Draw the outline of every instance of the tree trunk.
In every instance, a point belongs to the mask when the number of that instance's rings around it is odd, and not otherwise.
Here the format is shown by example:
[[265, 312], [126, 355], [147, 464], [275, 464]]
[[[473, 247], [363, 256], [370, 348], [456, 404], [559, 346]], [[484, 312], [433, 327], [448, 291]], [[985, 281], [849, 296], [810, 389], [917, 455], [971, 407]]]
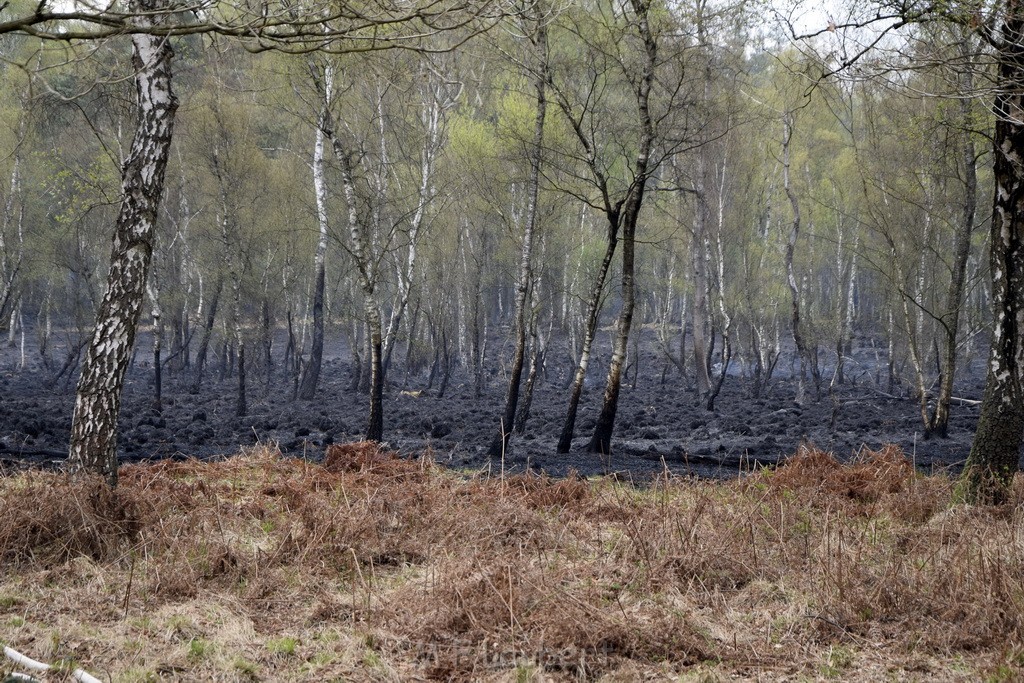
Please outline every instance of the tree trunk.
[[[5, 316], [13, 297], [10, 315], [11, 324], [9, 329], [8, 344], [12, 349], [15, 345], [16, 310], [20, 307], [20, 296], [14, 296], [16, 288], [16, 281], [24, 260], [24, 230], [25, 204], [21, 176], [21, 165], [23, 150], [21, 142], [25, 140], [30, 113], [29, 90], [21, 99], [22, 110], [19, 119], [17, 138], [19, 143], [13, 153], [13, 162], [8, 195], [4, 204], [2, 225], [0, 225], [0, 273], [3, 288], [0, 292], [0, 319]], [[7, 240], [12, 225], [15, 229], [17, 245], [13, 256], [10, 252], [11, 248]], [[18, 206], [15, 210], [16, 197]]]
[[721, 181], [719, 191], [718, 221], [716, 239], [717, 270], [718, 278], [718, 307], [722, 322], [722, 360], [720, 372], [709, 392], [706, 405], [708, 411], [714, 411], [715, 402], [723, 386], [732, 358], [732, 319], [728, 312], [725, 293], [725, 261], [723, 243], [724, 217], [724, 205], [726, 173], [725, 162], [723, 161]]
[[[294, 319], [292, 310], [289, 308], [286, 315], [288, 338], [285, 348], [283, 363], [283, 372], [287, 375], [290, 371], [293, 376], [297, 377], [298, 364], [296, 351], [296, 341], [294, 327]], [[295, 398], [298, 394], [297, 383], [296, 381]]]
[[990, 236], [990, 266], [992, 281], [993, 328], [987, 384], [975, 437], [962, 479], [962, 492], [967, 501], [997, 504], [1005, 500], [1019, 463], [1021, 442], [1024, 435], [1024, 387], [1022, 383], [1024, 368], [1024, 167], [1024, 124], [1017, 112], [1024, 110], [1024, 92], [1012, 85], [1024, 80], [1024, 45], [1019, 41], [1024, 29], [1024, 6], [1015, 2], [1006, 4], [998, 53], [998, 82], [1004, 89], [997, 91], [993, 108], [996, 118], [993, 143], [995, 187]]
[[262, 324], [263, 362], [265, 367], [266, 379], [266, 392], [269, 394], [273, 378], [273, 327], [271, 319], [271, 315], [269, 299], [265, 291], [262, 303]]
[[312, 313], [313, 317], [312, 339], [309, 360], [305, 366], [298, 395], [301, 400], [313, 400], [319, 381], [322, 364], [324, 337], [324, 323], [325, 263], [329, 228], [327, 209], [327, 190], [324, 171], [324, 144], [325, 140], [324, 119], [330, 105], [330, 95], [332, 87], [330, 65], [325, 68], [325, 93], [315, 137], [314, 152], [312, 168], [319, 233], [319, 237], [314, 257], [315, 279]]
[[603, 404], [588, 449], [592, 452], [610, 456], [611, 441], [617, 409], [623, 364], [626, 359], [635, 303], [635, 281], [634, 277], [636, 229], [648, 179], [650, 155], [654, 140], [654, 126], [649, 107], [649, 100], [657, 57], [657, 47], [648, 22], [648, 4], [634, 0], [632, 6], [636, 16], [638, 33], [644, 44], [644, 59], [640, 81], [637, 87], [637, 111], [640, 129], [633, 181], [621, 206], [621, 215], [617, 206], [613, 213], [606, 203], [606, 212], [609, 224], [621, 222], [623, 244], [621, 285], [620, 290], [622, 302], [605, 390]]
[[158, 413], [162, 412], [162, 340], [164, 333], [164, 324], [158, 299], [158, 290], [154, 289], [152, 317], [153, 321], [153, 356], [154, 392], [153, 409]]
[[[918, 401], [918, 412], [923, 426], [926, 430], [929, 423], [927, 403], [928, 399], [924, 373], [924, 365], [920, 352], [918, 333], [921, 329], [915, 323], [914, 317], [910, 314], [908, 296], [901, 288], [899, 292], [904, 329], [907, 336], [908, 351], [915, 371], [915, 385]], [[895, 243], [890, 235], [885, 234], [889, 244], [895, 272], [900, 283], [906, 283], [904, 270], [900, 262]], [[919, 296], [915, 295], [915, 301], [919, 302]]]
[[384, 377], [382, 363], [382, 324], [379, 309], [369, 296], [366, 299], [366, 311], [369, 322], [370, 358], [370, 406], [366, 436], [367, 441], [381, 441], [383, 437], [383, 408], [382, 404]]
[[247, 413], [246, 374], [245, 351], [245, 345], [243, 340], [239, 339], [238, 344], [238, 377], [236, 407], [235, 417], [244, 417]]
[[[420, 346], [421, 330], [419, 326], [421, 311], [422, 299], [418, 297], [414, 306], [409, 327], [405, 358], [405, 374], [403, 382], [403, 387], [408, 387], [410, 377], [414, 372], [418, 375], [422, 373], [424, 363]], [[385, 361], [385, 376], [387, 370]]]
[[515, 343], [503, 416], [489, 450], [490, 457], [497, 457], [505, 453], [515, 422], [527, 341], [527, 304], [532, 276], [532, 256], [537, 222], [541, 159], [542, 155], [546, 107], [547, 55], [547, 18], [539, 8], [536, 28], [537, 72], [535, 80], [536, 107], [533, 138], [530, 150], [530, 167], [527, 192], [527, 206], [525, 215], [518, 275], [516, 285], [514, 309]]
[[437, 398], [443, 398], [447, 389], [451, 372], [451, 360], [452, 352], [446, 326], [442, 322], [441, 327], [442, 357], [443, 361], [442, 366], [442, 376], [440, 385], [437, 392]]
[[[98, 310], [96, 323], [78, 385], [69, 448], [68, 466], [73, 471], [88, 471], [103, 475], [112, 486], [117, 482], [117, 424], [124, 378], [135, 339], [151, 257], [155, 222], [162, 193], [177, 103], [171, 88], [171, 62], [173, 53], [167, 38], [135, 33], [132, 37], [138, 118], [131, 150], [122, 170], [122, 203], [116, 223], [106, 291]], [[138, 0], [137, 7], [145, 12], [157, 12], [165, 6], [161, 0]], [[161, 14], [143, 14], [141, 21], [151, 25], [161, 21]]]
[[[709, 317], [707, 262], [705, 258], [705, 244], [707, 237], [708, 208], [702, 180], [697, 190], [695, 226], [692, 234], [691, 255], [694, 288], [693, 305], [691, 309], [692, 343], [696, 381], [697, 403], [704, 403], [707, 399], [711, 385], [708, 363], [707, 321]], [[703, 174], [702, 161], [698, 165], [698, 178]]]
[[[222, 217], [222, 237], [224, 249], [223, 259], [225, 269], [229, 278], [231, 289], [231, 322], [233, 329], [235, 349], [237, 354], [237, 362], [238, 378], [235, 413], [238, 418], [247, 414], [247, 405], [245, 377], [246, 370], [245, 359], [245, 340], [243, 335], [241, 301], [241, 279], [234, 251], [234, 228], [232, 223], [223, 176], [219, 178], [221, 185], [222, 209], [224, 213]], [[216, 165], [217, 153], [215, 149], [214, 156]]]
[[[633, 216], [631, 226], [628, 218], [624, 221], [622, 239], [623, 244], [621, 286], [622, 306], [618, 320], [611, 361], [606, 381], [602, 407], [588, 448], [591, 452], [609, 455], [611, 451], [611, 439], [614, 428], [621, 381], [622, 368], [626, 358], [635, 302], [635, 282], [634, 277], [636, 216]], [[643, 190], [640, 188], [636, 208], [637, 214]]]
[[859, 233], [856, 233], [854, 240], [848, 273], [845, 296], [843, 300], [843, 306], [839, 322], [839, 330], [836, 342], [837, 363], [835, 375], [835, 382], [841, 385], [845, 383], [845, 360], [851, 346], [855, 313], [855, 301], [858, 264]]
[[322, 363], [324, 339], [324, 322], [323, 318], [325, 283], [325, 265], [320, 255], [319, 247], [316, 255], [318, 259], [312, 311], [313, 313], [312, 340], [309, 361], [305, 364], [298, 396], [301, 400], [312, 400], [315, 395], [319, 380]]
[[223, 281], [218, 278], [208, 309], [199, 346], [196, 353], [196, 361], [194, 378], [189, 392], [193, 394], [198, 394], [200, 389], [207, 358], [208, 348], [215, 322], [219, 299], [223, 286]]
[[325, 105], [321, 125], [325, 134], [331, 140], [334, 153], [340, 165], [343, 193], [348, 213], [350, 248], [357, 267], [358, 280], [364, 297], [364, 305], [369, 332], [368, 336], [370, 373], [369, 384], [370, 402], [366, 440], [379, 441], [383, 439], [383, 407], [382, 402], [384, 378], [382, 364], [382, 326], [380, 308], [376, 302], [375, 291], [377, 273], [370, 257], [363, 233], [364, 227], [360, 221], [356, 199], [352, 160], [341, 139], [336, 134], [328, 108]]
[[791, 294], [791, 316], [792, 332], [799, 364], [799, 373], [795, 401], [796, 405], [802, 405], [805, 398], [805, 362], [807, 353], [801, 327], [800, 293], [795, 274], [794, 265], [795, 246], [799, 235], [801, 219], [799, 202], [790, 182], [790, 144], [793, 131], [792, 112], [785, 112], [783, 119], [783, 177], [784, 189], [790, 203], [793, 216], [790, 233], [785, 250], [785, 264], [788, 284]]
[[[513, 429], [518, 436], [525, 433], [526, 425], [530, 417], [535, 387], [538, 375], [544, 365], [544, 358], [546, 341], [538, 328], [539, 322], [535, 315], [531, 324], [531, 346], [530, 367], [522, 400], [518, 408]], [[550, 334], [550, 327], [547, 334]]]
[[578, 362], [571, 386], [568, 406], [558, 444], [556, 449], [558, 453], [569, 453], [573, 436], [579, 401], [581, 397], [591, 355], [592, 346], [596, 333], [605, 281], [618, 244], [617, 224], [609, 226], [606, 250], [601, 264], [595, 277], [589, 298], [587, 319]]
[[[399, 291], [398, 303], [390, 319], [383, 339], [384, 349], [383, 376], [387, 376], [400, 327], [409, 304], [416, 275], [418, 243], [423, 231], [426, 210], [432, 196], [433, 173], [437, 156], [441, 148], [445, 126], [445, 113], [457, 103], [458, 93], [453, 97], [447, 92], [445, 83], [427, 82], [424, 105], [420, 117], [425, 127], [426, 136], [420, 159], [420, 182], [418, 187], [416, 208], [411, 219], [408, 234], [408, 245], [404, 268], [398, 264], [396, 268]], [[409, 345], [413, 341], [410, 334]]]
[[370, 326], [368, 321], [362, 324], [363, 329], [362, 344], [363, 345], [362, 352], [363, 363], [360, 371], [361, 377], [356, 389], [358, 393], [369, 396], [371, 389], [371, 371], [372, 355], [370, 346], [371, 342]]
[[16, 339], [19, 328], [24, 337], [24, 327], [22, 321], [22, 301], [20, 296], [12, 307], [8, 332], [8, 340], [7, 344], [9, 348], [17, 348], [17, 343]]
[[[480, 320], [484, 314], [482, 310], [482, 301], [483, 294], [481, 290], [482, 266], [479, 266], [477, 271], [475, 280], [476, 284], [473, 296], [471, 315], [473, 320], [470, 328], [471, 336], [469, 345], [472, 358], [472, 366], [474, 378], [474, 398], [481, 398], [483, 394], [485, 375], [483, 360], [484, 338], [486, 331], [486, 321]], [[484, 263], [481, 259], [480, 264]]]
[[[961, 312], [965, 302], [964, 295], [967, 265], [976, 215], [977, 195], [977, 156], [970, 126], [971, 116], [971, 101], [963, 97], [960, 101], [960, 117], [965, 127], [963, 145], [961, 150], [963, 167], [964, 198], [963, 213], [954, 241], [954, 257], [951, 281], [947, 295], [947, 315], [941, 320], [944, 330], [944, 350], [939, 391], [931, 421], [925, 435], [947, 438], [951, 404], [957, 357], [957, 343]], [[973, 92], [973, 77], [969, 67], [960, 75], [962, 92]], [[971, 51], [967, 41], [962, 41], [959, 46], [962, 55]]]

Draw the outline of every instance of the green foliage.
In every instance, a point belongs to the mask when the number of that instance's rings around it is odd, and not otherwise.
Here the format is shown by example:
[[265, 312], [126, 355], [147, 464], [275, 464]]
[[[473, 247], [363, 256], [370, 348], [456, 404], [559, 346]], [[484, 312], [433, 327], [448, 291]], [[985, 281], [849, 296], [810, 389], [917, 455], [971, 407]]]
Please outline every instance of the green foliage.
[[201, 660], [208, 657], [213, 652], [213, 645], [208, 641], [201, 638], [194, 638], [189, 641], [187, 651], [188, 658], [194, 660]]
[[[949, 311], [944, 299], [952, 276], [948, 248], [965, 204], [961, 144], [970, 139], [984, 152], [992, 117], [984, 100], [956, 92], [968, 58], [980, 83], [990, 74], [974, 52], [952, 53], [962, 36], [950, 27], [928, 27], [914, 47], [925, 67], [891, 74], [891, 82], [819, 80], [823, 65], [810, 51], [789, 47], [767, 53], [756, 37], [764, 28], [743, 4], [653, 4], [647, 18], [659, 49], [649, 105], [656, 130], [636, 268], [646, 323], [678, 323], [682, 300], [694, 301], [694, 259], [709, 267], [709, 314], [717, 332], [731, 319], [736, 353], [750, 359], [753, 334], [785, 340], [789, 331], [783, 252], [793, 217], [781, 173], [782, 115], [792, 113], [791, 180], [803, 219], [794, 259], [809, 343], [832, 350], [844, 332], [848, 294], [855, 292], [854, 326], [882, 337], [905, 292], [927, 313], [913, 335], [897, 324], [896, 353], [904, 354], [914, 335], [920, 348], [931, 348]], [[180, 104], [151, 274], [167, 320], [181, 321], [178, 330], [197, 329], [231, 253], [239, 273], [244, 334], [257, 335], [266, 301], [271, 325], [282, 325], [289, 312], [300, 331], [311, 288], [319, 228], [310, 165], [326, 74], [332, 73], [331, 115], [355, 170], [356, 213], [372, 247], [378, 297], [386, 317], [404, 284], [398, 276], [411, 253], [410, 223], [417, 210], [428, 137], [429, 104], [449, 96], [434, 145], [410, 307], [431, 320], [418, 331], [426, 360], [442, 331], [453, 348], [467, 349], [473, 321], [507, 301], [518, 260], [536, 105], [534, 26], [522, 15], [453, 53], [251, 54], [230, 40], [175, 38], [175, 88]], [[0, 281], [20, 258], [15, 297], [27, 312], [86, 333], [100, 297], [120, 193], [120, 167], [131, 146], [135, 112], [127, 42], [44, 44], [27, 36], [0, 36]], [[560, 6], [548, 16], [549, 63], [535, 272], [543, 295], [538, 314], [555, 329], [574, 330], [605, 248], [604, 201], [615, 207], [635, 180], [639, 114], [636, 95], [645, 53], [633, 9], [605, 0]], [[357, 329], [364, 311], [348, 242], [349, 216], [336, 159], [328, 141], [326, 154], [329, 336]], [[985, 231], [976, 230], [972, 244], [970, 282], [984, 277]], [[693, 240], [701, 181], [708, 210], [708, 244]], [[977, 333], [988, 321], [981, 295], [969, 301], [965, 325]], [[981, 205], [992, 192], [987, 156], [979, 172]], [[29, 6], [17, 0], [2, 10], [2, 17]], [[615, 310], [617, 293], [609, 289], [607, 310]]]
[[288, 636], [267, 641], [267, 648], [270, 653], [286, 656], [296, 656], [297, 650], [299, 643], [298, 639]]

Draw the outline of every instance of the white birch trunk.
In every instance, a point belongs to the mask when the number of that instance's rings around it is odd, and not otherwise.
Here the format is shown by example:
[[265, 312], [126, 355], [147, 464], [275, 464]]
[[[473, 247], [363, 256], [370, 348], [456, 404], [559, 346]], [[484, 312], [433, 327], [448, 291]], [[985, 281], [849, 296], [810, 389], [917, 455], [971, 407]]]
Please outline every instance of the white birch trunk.
[[[163, 189], [177, 103], [171, 88], [171, 67], [172, 51], [167, 39], [145, 34], [132, 35], [138, 119], [130, 153], [122, 169], [122, 201], [115, 228], [106, 292], [99, 307], [96, 324], [86, 355], [78, 385], [69, 448], [68, 466], [73, 471], [86, 471], [102, 474], [113, 486], [117, 480], [117, 424], [124, 378], [133, 346], [151, 259], [155, 221]], [[138, 0], [134, 7], [144, 12], [139, 21], [145, 25], [153, 25], [163, 20], [159, 11], [165, 7], [163, 0]]]

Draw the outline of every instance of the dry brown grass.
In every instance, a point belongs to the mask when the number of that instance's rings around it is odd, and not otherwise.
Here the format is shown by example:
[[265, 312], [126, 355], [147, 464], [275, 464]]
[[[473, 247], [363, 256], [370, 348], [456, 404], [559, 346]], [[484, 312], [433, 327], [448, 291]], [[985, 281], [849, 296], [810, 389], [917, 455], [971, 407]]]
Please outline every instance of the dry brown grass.
[[953, 486], [947, 478], [918, 476], [895, 447], [866, 453], [847, 466], [808, 446], [781, 468], [727, 483], [663, 479], [641, 489], [611, 480], [463, 477], [434, 466], [428, 459], [407, 462], [366, 443], [330, 448], [323, 466], [285, 458], [261, 448], [220, 463], [174, 462], [125, 467], [115, 493], [97, 481], [72, 481], [59, 474], [27, 472], [0, 481], [0, 640], [41, 659], [68, 658], [109, 680], [679, 680], [1012, 680], [1024, 677], [1024, 492], [1018, 482], [1012, 504], [997, 508], [950, 507]]

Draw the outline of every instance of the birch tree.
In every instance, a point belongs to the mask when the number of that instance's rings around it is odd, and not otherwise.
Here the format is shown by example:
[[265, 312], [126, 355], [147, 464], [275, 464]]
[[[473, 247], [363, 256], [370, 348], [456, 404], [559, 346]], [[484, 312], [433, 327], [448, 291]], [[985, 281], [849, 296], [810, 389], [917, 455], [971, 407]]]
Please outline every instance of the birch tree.
[[[670, 112], [682, 87], [680, 72], [659, 68], [673, 62], [659, 52], [667, 26], [654, 5], [646, 0], [634, 0], [619, 7], [596, 8], [592, 20], [576, 20], [570, 27], [570, 34], [590, 50], [588, 72], [577, 87], [575, 74], [563, 82], [552, 77], [552, 94], [578, 144], [577, 158], [581, 163], [594, 195], [592, 206], [602, 214], [607, 232], [607, 249], [592, 287], [582, 351], [570, 393], [570, 402], [558, 449], [567, 451], [574, 427], [576, 409], [586, 372], [605, 278], [619, 241], [622, 245], [620, 292], [621, 303], [601, 411], [587, 450], [609, 455], [635, 304], [635, 282], [636, 234], [648, 182], [663, 157], [655, 158], [655, 144], [660, 141], [668, 151], [673, 149]], [[613, 132], [594, 125], [600, 116], [608, 116], [597, 108], [608, 104], [602, 98], [608, 79], [622, 85], [636, 126], [616, 133], [621, 136], [612, 146], [622, 157], [607, 157], [602, 148], [606, 143], [599, 135]], [[612, 158], [626, 166], [628, 171], [619, 177]], [[631, 50], [629, 58], [615, 50]], [[656, 88], [656, 74], [662, 77]], [[657, 102], [651, 100], [656, 90]], [[566, 87], [571, 82], [577, 89]]]
[[[118, 474], [116, 440], [122, 388], [142, 306], [152, 250], [155, 225], [169, 155], [177, 101], [171, 86], [171, 61], [173, 54], [168, 38], [146, 33], [132, 35], [136, 90], [137, 122], [131, 149], [122, 169], [122, 201], [116, 224], [106, 291], [102, 300], [78, 385], [72, 425], [68, 464], [71, 470], [100, 473], [113, 486]], [[165, 0], [137, 0], [133, 8], [144, 13], [138, 20], [142, 26], [154, 28], [165, 25]]]
[[536, 108], [532, 139], [528, 148], [529, 170], [526, 186], [526, 209], [523, 217], [519, 265], [516, 279], [514, 309], [514, 348], [503, 415], [500, 421], [498, 431], [489, 449], [489, 456], [494, 457], [502, 455], [506, 450], [516, 417], [526, 350], [528, 321], [528, 304], [533, 278], [533, 252], [538, 220], [538, 205], [546, 110], [547, 106], [547, 82], [550, 77], [548, 72], [547, 17], [542, 2], [533, 3], [531, 22], [533, 26], [528, 38], [532, 63], [529, 67], [533, 73]]
[[[306, 401], [314, 398], [319, 381], [322, 364], [324, 339], [324, 299], [326, 283], [326, 257], [329, 237], [328, 200], [328, 190], [325, 175], [325, 137], [326, 117], [330, 115], [331, 98], [333, 94], [333, 67], [329, 64], [322, 66], [322, 77], [324, 81], [324, 93], [320, 100], [314, 135], [314, 147], [311, 167], [318, 232], [318, 236], [314, 259], [314, 289], [312, 305], [312, 333], [309, 359], [304, 368], [297, 397]], [[319, 66], [312, 58], [308, 64], [316, 79]]]
[[[1019, 85], [1024, 79], [1024, 5], [1014, 0], [1006, 0], [991, 16], [991, 31], [982, 35], [993, 47], [997, 71], [994, 105], [995, 127], [993, 142], [995, 188], [990, 233], [990, 266], [992, 281], [993, 328], [986, 386], [979, 421], [964, 473], [964, 496], [973, 501], [1000, 502], [1006, 499], [1013, 477], [1018, 468], [1020, 448], [1024, 435], [1024, 327], [1024, 122], [1017, 113], [1024, 111], [1024, 92]], [[980, 27], [987, 32], [988, 24]]]

